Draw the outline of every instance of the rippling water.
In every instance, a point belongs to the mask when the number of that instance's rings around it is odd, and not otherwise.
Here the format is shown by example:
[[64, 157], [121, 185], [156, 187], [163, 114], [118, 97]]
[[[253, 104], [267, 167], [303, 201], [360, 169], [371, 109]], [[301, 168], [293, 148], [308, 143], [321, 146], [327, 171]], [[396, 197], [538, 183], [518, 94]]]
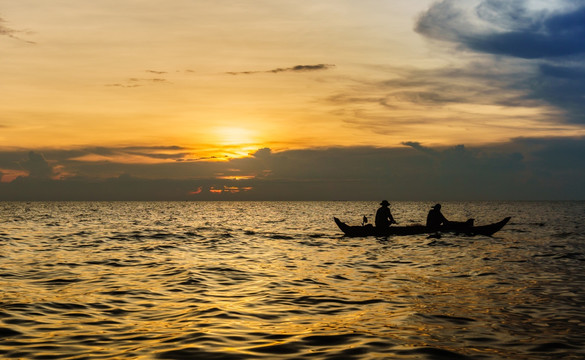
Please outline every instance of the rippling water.
[[[377, 202], [98, 202], [40, 203], [0, 203], [0, 357], [8, 359], [276, 359], [280, 358], [349, 359], [585, 359], [585, 285], [584, 202], [477, 202], [443, 203], [443, 213], [453, 221], [474, 217], [478, 226], [512, 215], [512, 221], [492, 238], [445, 235], [439, 239], [416, 236], [381, 238], [343, 238], [332, 220], [333, 215], [355, 225], [376, 210]], [[419, 202], [392, 203], [393, 214], [400, 224], [423, 221], [431, 204]]]

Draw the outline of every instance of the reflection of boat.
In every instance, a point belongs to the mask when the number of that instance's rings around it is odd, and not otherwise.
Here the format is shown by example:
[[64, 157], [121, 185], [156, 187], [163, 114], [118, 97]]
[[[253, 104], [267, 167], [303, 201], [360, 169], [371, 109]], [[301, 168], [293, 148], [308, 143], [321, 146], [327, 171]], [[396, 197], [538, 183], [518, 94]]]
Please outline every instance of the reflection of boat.
[[466, 222], [452, 222], [437, 229], [430, 229], [423, 225], [399, 226], [392, 226], [382, 232], [371, 225], [355, 226], [350, 226], [334, 217], [336, 223], [346, 236], [354, 237], [371, 236], [413, 235], [420, 234], [431, 234], [439, 232], [445, 233], [447, 232], [468, 235], [485, 235], [490, 236], [500, 230], [503, 226], [507, 224], [511, 217], [508, 217], [496, 223], [479, 226], [473, 226], [473, 220], [471, 219]]

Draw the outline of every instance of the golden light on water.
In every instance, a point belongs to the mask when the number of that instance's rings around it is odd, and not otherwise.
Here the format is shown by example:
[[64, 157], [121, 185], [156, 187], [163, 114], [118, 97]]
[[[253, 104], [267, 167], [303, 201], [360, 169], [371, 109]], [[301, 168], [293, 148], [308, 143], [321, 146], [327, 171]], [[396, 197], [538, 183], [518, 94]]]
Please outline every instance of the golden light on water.
[[[4, 228], [0, 238], [7, 246], [0, 249], [5, 269], [1, 277], [3, 311], [1, 349], [5, 358], [29, 357], [62, 358], [68, 353], [80, 357], [155, 359], [260, 358], [350, 358], [362, 360], [378, 358], [530, 358], [565, 354], [584, 355], [575, 345], [583, 341], [579, 291], [583, 276], [578, 266], [558, 266], [579, 261], [583, 252], [566, 241], [579, 244], [578, 233], [555, 237], [569, 225], [574, 228], [584, 209], [581, 203], [507, 202], [489, 211], [486, 202], [451, 202], [448, 207], [454, 218], [483, 210], [483, 217], [499, 216], [503, 212], [515, 214], [520, 219], [498, 238], [486, 239], [446, 235], [440, 239], [427, 239], [425, 235], [385, 238], [339, 238], [339, 234], [321, 221], [337, 213], [358, 214], [374, 206], [376, 202], [165, 202], [12, 202], [4, 204]], [[394, 202], [396, 214], [406, 214], [410, 220], [426, 212], [428, 202]], [[560, 214], [551, 218], [560, 226], [536, 233], [532, 224], [554, 212]], [[511, 242], [529, 244], [521, 249], [510, 247]], [[236, 187], [221, 187], [213, 190], [238, 191]], [[25, 269], [25, 276], [18, 276], [12, 269]]]

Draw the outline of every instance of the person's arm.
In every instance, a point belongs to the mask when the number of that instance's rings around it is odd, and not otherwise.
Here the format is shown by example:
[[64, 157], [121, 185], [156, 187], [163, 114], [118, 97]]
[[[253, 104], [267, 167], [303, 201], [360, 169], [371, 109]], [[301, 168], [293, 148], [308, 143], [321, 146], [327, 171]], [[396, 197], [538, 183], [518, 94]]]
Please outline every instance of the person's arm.
[[441, 212], [440, 215], [441, 213], [441, 218], [442, 224], [449, 224], [449, 220], [445, 218], [445, 217]]

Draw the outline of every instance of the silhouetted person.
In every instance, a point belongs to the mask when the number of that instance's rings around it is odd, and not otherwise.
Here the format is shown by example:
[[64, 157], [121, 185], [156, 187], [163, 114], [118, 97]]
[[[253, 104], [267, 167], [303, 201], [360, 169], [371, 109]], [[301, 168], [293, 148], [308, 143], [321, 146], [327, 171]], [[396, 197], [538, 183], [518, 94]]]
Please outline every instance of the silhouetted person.
[[439, 229], [441, 225], [445, 225], [449, 222], [444, 216], [441, 212], [441, 206], [440, 204], [436, 204], [436, 205], [432, 207], [427, 216], [426, 226], [431, 229]]
[[396, 223], [390, 211], [389, 207], [390, 203], [386, 200], [384, 200], [380, 203], [381, 207], [376, 211], [375, 223], [375, 227], [379, 229], [384, 229], [389, 227], [392, 223]]

